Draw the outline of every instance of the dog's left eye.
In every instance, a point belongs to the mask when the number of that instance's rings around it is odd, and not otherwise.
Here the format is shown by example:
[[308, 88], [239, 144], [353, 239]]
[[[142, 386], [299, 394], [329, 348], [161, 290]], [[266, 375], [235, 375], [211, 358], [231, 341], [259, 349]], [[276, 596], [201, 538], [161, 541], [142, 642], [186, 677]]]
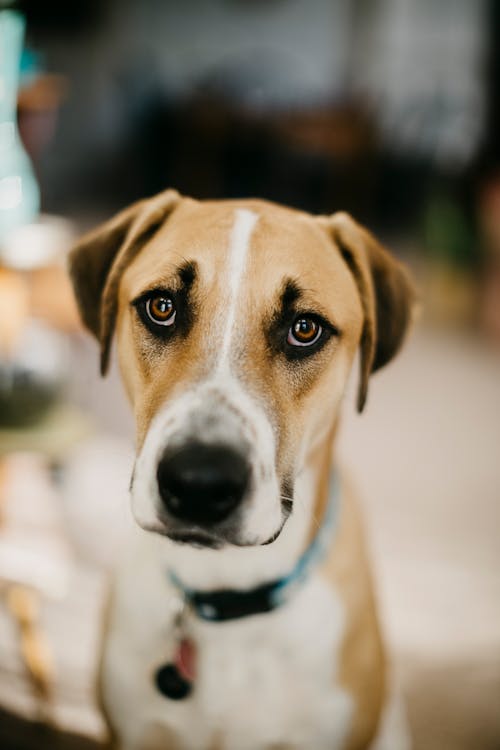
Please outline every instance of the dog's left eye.
[[171, 326], [175, 322], [176, 312], [175, 306], [173, 301], [169, 296], [157, 294], [148, 298], [145, 302], [145, 311], [148, 318], [155, 324], [163, 326]]
[[323, 328], [315, 318], [308, 316], [301, 316], [297, 318], [289, 329], [287, 339], [287, 343], [292, 346], [304, 347], [311, 346], [319, 340], [323, 332]]

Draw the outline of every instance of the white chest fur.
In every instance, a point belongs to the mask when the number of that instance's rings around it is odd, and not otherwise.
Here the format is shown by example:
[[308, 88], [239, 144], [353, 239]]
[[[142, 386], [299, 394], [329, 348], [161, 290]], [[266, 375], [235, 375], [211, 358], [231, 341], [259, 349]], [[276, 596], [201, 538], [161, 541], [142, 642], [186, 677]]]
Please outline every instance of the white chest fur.
[[337, 681], [338, 658], [344, 623], [342, 606], [333, 589], [318, 575], [312, 576], [293, 596], [287, 604], [271, 613], [223, 623], [209, 623], [192, 617], [187, 626], [198, 648], [198, 674], [193, 695], [178, 703], [161, 696], [155, 689], [152, 678], [155, 670], [167, 658], [172, 616], [168, 602], [172, 595], [164, 570], [152, 556], [134, 556], [118, 579], [104, 660], [104, 696], [107, 709], [126, 749], [141, 750], [141, 740], [153, 725], [169, 727], [186, 750], [202, 750], [209, 747], [213, 737], [220, 736], [225, 750], [257, 750], [284, 746], [298, 750], [335, 750], [342, 747], [351, 722], [352, 701]]

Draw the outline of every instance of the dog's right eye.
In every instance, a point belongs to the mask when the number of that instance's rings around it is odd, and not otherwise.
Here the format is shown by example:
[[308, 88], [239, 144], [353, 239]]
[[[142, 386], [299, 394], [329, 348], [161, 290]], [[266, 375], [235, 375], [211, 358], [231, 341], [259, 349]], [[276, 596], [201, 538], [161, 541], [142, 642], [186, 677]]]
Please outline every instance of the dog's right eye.
[[160, 336], [170, 335], [176, 329], [177, 307], [174, 294], [162, 289], [148, 292], [132, 302], [142, 322], [151, 332]]
[[171, 326], [175, 322], [176, 312], [175, 306], [173, 301], [170, 297], [163, 295], [156, 295], [149, 298], [145, 301], [145, 311], [149, 319], [155, 324], [163, 326]]

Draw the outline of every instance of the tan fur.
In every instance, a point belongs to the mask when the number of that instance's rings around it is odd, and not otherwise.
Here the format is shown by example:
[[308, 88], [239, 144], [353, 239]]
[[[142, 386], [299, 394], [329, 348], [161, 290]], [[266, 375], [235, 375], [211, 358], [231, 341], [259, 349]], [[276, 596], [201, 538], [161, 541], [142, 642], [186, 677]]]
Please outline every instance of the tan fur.
[[[235, 208], [246, 208], [258, 214], [238, 301], [236, 325], [241, 334], [234, 364], [235, 372], [250, 392], [259, 394], [279, 436], [276, 461], [280, 477], [293, 470], [298, 448], [306, 435], [309, 446], [307, 461], [321, 478], [317, 488], [315, 519], [320, 523], [326, 505], [331, 452], [336, 429], [336, 411], [357, 348], [361, 343], [361, 373], [358, 405], [361, 410], [365, 402], [369, 374], [392, 357], [400, 345], [409, 320], [414, 294], [405, 272], [371, 236], [344, 213], [321, 218], [261, 201], [196, 202], [169, 191], [156, 198], [139, 203], [82, 241], [72, 255], [72, 273], [85, 323], [100, 338], [105, 363], [115, 322], [120, 368], [135, 415], [139, 448], [158, 409], [182, 389], [206, 376], [213, 368], [218, 352], [223, 321], [228, 244]], [[354, 698], [356, 713], [348, 746], [350, 750], [365, 748], [376, 733], [385, 691], [385, 665], [369, 570], [356, 508], [349, 495], [344, 493], [340, 522], [324, 570], [346, 607], [346, 632], [342, 648], [340, 674], [334, 675]], [[321, 311], [342, 332], [300, 368], [293, 369], [268, 349], [262, 326], [276, 310], [284, 279], [295, 279], [304, 290], [303, 307]], [[177, 267], [188, 260], [196, 264], [198, 273], [193, 293], [197, 314], [188, 337], [165, 345], [147, 336], [131, 302], [148, 288], [173, 286]], [[143, 749], [177, 748], [175, 738], [151, 735]], [[101, 309], [101, 320], [96, 320], [95, 309]]]
[[[356, 717], [345, 750], [361, 750], [368, 747], [376, 735], [385, 696], [386, 670], [384, 652], [376, 610], [371, 577], [362, 526], [356, 499], [348, 483], [342, 483], [340, 515], [328, 555], [321, 571], [333, 585], [343, 602], [346, 612], [346, 628], [340, 658], [340, 673], [333, 675], [354, 699]], [[309, 536], [313, 537], [322, 521], [328, 498], [331, 452], [337, 428], [336, 422], [329, 436], [321, 450], [311, 460], [316, 463], [321, 477], [318, 486], [314, 516], [315, 522]]]
[[136, 750], [182, 750], [182, 744], [176, 734], [176, 733], [162, 725], [157, 725], [150, 728], [142, 740], [140, 747]]
[[386, 669], [383, 647], [376, 610], [369, 564], [366, 554], [362, 527], [356, 502], [350, 488], [344, 485], [342, 489], [342, 503], [340, 521], [335, 540], [324, 568], [325, 574], [335, 586], [346, 608], [346, 629], [341, 655], [340, 681], [354, 698], [356, 710], [355, 718], [348, 744], [348, 750], [360, 750], [368, 747], [376, 734], [385, 697]]
[[[185, 385], [198, 379], [212, 366], [214, 353], [210, 351], [210, 336], [216, 337], [220, 315], [217, 308], [224, 291], [223, 267], [226, 259], [228, 233], [231, 219], [225, 203], [198, 203], [187, 201], [172, 214], [167, 226], [162, 227], [135, 258], [123, 274], [119, 295], [118, 348], [123, 377], [136, 414], [139, 446], [159, 405], [167, 400], [178, 383]], [[313, 218], [301, 213], [257, 202], [244, 201], [231, 204], [231, 209], [240, 205], [258, 211], [260, 217], [253, 240], [247, 275], [252, 281], [241, 300], [238, 313], [246, 325], [246, 338], [253, 344], [240, 354], [239, 369], [258, 390], [265, 389], [271, 401], [273, 413], [292, 438], [298, 439], [303, 429], [302, 416], [328, 397], [331, 388], [327, 375], [329, 362], [322, 351], [307, 370], [307, 379], [302, 376], [294, 383], [281, 364], [271, 361], [265, 348], [260, 327], [262, 314], [273, 311], [282, 277], [294, 277], [317, 298], [324, 300], [326, 311], [344, 333], [335, 356], [346, 373], [357, 346], [362, 324], [362, 311], [353, 279], [345, 263]], [[203, 298], [203, 308], [188, 341], [168, 348], [159, 346], [157, 351], [140, 352], [138, 342], [144, 338], [142, 328], [129, 304], [142, 290], [156, 284], [168, 284], [175, 266], [183, 259], [195, 259], [200, 268], [201, 284], [199, 296]], [[293, 446], [282, 445], [283, 454], [290, 453]], [[303, 248], [307, 248], [308, 261], [305, 266]]]

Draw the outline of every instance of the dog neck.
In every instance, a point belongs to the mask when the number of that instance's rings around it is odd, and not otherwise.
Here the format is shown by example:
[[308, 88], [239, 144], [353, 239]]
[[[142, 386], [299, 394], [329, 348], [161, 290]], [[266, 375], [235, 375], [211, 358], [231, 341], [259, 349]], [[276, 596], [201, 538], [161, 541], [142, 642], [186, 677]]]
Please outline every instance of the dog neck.
[[162, 540], [162, 561], [165, 571], [169, 570], [188, 587], [201, 591], [210, 591], [216, 589], [247, 589], [287, 575], [297, 562], [322, 525], [327, 506], [332, 458], [332, 447], [336, 429], [335, 423], [324, 441], [307, 458], [305, 466], [296, 479], [294, 493], [293, 510], [279, 537], [271, 545], [255, 547], [227, 547], [219, 550], [199, 549]]

